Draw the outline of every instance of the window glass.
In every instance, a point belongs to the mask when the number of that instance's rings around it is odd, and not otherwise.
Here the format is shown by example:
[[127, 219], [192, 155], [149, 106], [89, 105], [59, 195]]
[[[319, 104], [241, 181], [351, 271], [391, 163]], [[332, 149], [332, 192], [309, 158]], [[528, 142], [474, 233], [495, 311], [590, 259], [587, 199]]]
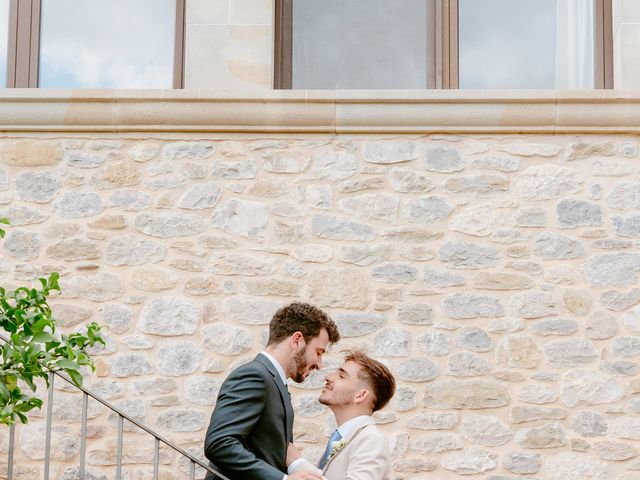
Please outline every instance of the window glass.
[[175, 0], [42, 0], [39, 76], [39, 86], [45, 88], [172, 88], [176, 13]]
[[8, 44], [9, 22], [9, 6], [10, 0], [0, 0], [0, 87], [5, 87], [7, 79], [7, 60]]
[[594, 0], [459, 0], [459, 88], [528, 88], [589, 89], [594, 88]]
[[292, 88], [297, 89], [380, 89], [389, 88], [408, 89], [427, 88], [427, 1], [420, 0], [293, 0], [293, 25]]

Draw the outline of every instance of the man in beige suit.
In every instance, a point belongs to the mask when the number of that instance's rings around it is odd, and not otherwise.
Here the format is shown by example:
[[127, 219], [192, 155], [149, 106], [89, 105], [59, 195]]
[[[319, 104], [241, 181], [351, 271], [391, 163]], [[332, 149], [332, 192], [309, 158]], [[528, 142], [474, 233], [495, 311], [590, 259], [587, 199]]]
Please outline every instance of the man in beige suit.
[[301, 457], [293, 445], [290, 446], [287, 458], [288, 470], [290, 474], [299, 471], [321, 471], [327, 480], [385, 480], [389, 479], [390, 448], [385, 435], [375, 424], [372, 414], [386, 405], [395, 392], [395, 381], [393, 375], [384, 365], [361, 352], [351, 352], [346, 356], [344, 364], [337, 370], [326, 376], [326, 384], [319, 398], [319, 402], [329, 407], [334, 413], [338, 427], [333, 433], [317, 468]]

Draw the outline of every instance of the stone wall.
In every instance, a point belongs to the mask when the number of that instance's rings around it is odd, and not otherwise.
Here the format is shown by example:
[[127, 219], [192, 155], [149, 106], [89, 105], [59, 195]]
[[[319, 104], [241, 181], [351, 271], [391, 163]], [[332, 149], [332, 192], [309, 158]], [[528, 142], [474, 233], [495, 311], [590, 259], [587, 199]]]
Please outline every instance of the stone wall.
[[614, 83], [616, 89], [640, 89], [640, 4], [633, 0], [613, 0], [613, 39]]
[[[218, 388], [229, 371], [261, 351], [271, 314], [282, 304], [299, 298], [323, 307], [335, 318], [345, 339], [326, 356], [325, 370], [339, 366], [342, 350], [359, 346], [389, 364], [400, 384], [392, 404], [376, 416], [394, 448], [393, 479], [492, 479], [632, 479], [640, 476], [640, 371], [635, 357], [640, 353], [640, 253], [640, 183], [635, 136], [512, 135], [435, 135], [411, 138], [353, 136], [189, 139], [51, 137], [0, 139], [0, 214], [11, 219], [0, 260], [1, 283], [6, 287], [29, 283], [53, 270], [61, 272], [63, 293], [51, 303], [66, 332], [92, 319], [106, 326], [108, 346], [94, 352], [98, 370], [86, 383], [94, 391], [198, 455]], [[319, 458], [334, 420], [316, 400], [323, 382], [322, 372], [291, 388], [296, 410], [296, 442], [312, 460]], [[53, 478], [71, 480], [79, 458], [79, 395], [59, 386], [54, 407]], [[116, 419], [92, 403], [87, 465], [96, 478], [114, 477]], [[17, 478], [32, 479], [42, 474], [43, 414], [17, 432]], [[129, 479], [149, 479], [153, 443], [144, 435], [126, 426], [125, 467]], [[164, 479], [182, 478], [188, 467], [163, 451]], [[6, 452], [7, 428], [0, 429], [0, 451]]]
[[186, 0], [185, 58], [185, 88], [252, 90], [270, 90], [273, 85], [273, 72], [274, 30], [273, 25], [275, 4], [274, 0]]

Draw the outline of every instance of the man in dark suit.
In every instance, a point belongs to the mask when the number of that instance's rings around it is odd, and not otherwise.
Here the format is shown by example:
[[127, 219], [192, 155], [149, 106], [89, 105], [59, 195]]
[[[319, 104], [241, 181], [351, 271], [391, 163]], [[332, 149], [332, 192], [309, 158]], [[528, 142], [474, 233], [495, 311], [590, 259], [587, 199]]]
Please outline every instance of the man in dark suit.
[[[204, 451], [213, 468], [232, 480], [313, 480], [322, 478], [315, 473], [307, 472], [297, 472], [287, 476], [286, 458], [288, 445], [293, 439], [293, 424], [294, 414], [289, 393], [286, 386], [286, 379], [290, 378], [299, 383], [304, 381], [311, 371], [322, 368], [321, 358], [329, 344], [337, 342], [340, 338], [336, 324], [321, 310], [309, 304], [296, 302], [281, 308], [274, 315], [270, 323], [269, 337], [266, 348], [255, 359], [233, 371], [222, 385], [205, 439]], [[216, 479], [211, 475], [207, 475], [207, 480]]]

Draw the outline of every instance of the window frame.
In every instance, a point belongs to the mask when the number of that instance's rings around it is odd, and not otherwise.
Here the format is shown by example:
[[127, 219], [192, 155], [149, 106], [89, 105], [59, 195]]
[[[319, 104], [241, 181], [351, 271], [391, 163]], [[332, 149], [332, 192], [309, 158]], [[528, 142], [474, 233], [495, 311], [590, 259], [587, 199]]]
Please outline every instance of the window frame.
[[[424, 0], [427, 4], [428, 17], [427, 21], [431, 34], [428, 31], [427, 58], [431, 59], [427, 66], [426, 89], [459, 89], [459, 69], [458, 0]], [[594, 50], [595, 54], [594, 63], [594, 89], [613, 89], [613, 49], [612, 0], [594, 0]], [[293, 0], [275, 0], [274, 57], [274, 89], [292, 89], [293, 23]]]
[[[7, 58], [7, 71], [6, 88], [38, 88], [39, 75], [41, 15], [41, 0], [10, 0], [8, 51]], [[185, 28], [185, 16], [186, 0], [176, 0], [176, 15], [172, 85], [173, 89], [184, 89]]]

